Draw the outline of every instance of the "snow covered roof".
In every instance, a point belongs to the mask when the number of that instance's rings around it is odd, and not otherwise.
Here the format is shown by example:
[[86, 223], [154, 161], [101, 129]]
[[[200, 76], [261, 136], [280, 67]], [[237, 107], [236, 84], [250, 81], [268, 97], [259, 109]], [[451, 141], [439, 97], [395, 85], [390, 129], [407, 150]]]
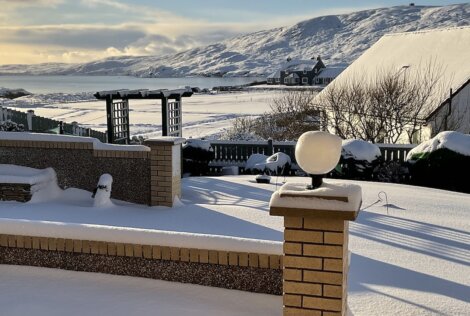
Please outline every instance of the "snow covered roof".
[[288, 75], [287, 78], [300, 78], [298, 74], [296, 73], [292, 73]]
[[269, 75], [267, 78], [280, 78], [280, 70], [277, 71]]
[[[428, 66], [431, 61], [437, 66], [442, 66], [443, 72], [441, 82], [446, 85], [442, 95], [436, 96], [429, 104], [430, 110], [436, 108], [447, 98], [449, 89], [456, 90], [470, 78], [470, 26], [438, 29], [424, 31], [388, 34], [384, 36], [365, 52], [334, 80], [334, 85], [348, 82], [359, 77], [368, 80], [373, 80], [380, 71], [411, 69], [416, 70]], [[333, 85], [329, 85], [319, 95], [323, 95]], [[435, 89], [442, 89], [442, 85], [438, 84]]]
[[327, 67], [322, 69], [319, 75], [315, 78], [335, 78], [341, 74], [346, 68], [347, 67]]
[[298, 71], [311, 70], [317, 65], [318, 61], [313, 59], [309, 60], [300, 60], [294, 59], [289, 61], [280, 69], [284, 71], [287, 70], [294, 71]]

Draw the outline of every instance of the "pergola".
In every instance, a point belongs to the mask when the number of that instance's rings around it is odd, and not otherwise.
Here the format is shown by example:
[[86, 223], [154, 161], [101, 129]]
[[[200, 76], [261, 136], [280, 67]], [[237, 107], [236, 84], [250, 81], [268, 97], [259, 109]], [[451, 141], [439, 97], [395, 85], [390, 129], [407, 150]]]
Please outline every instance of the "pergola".
[[166, 89], [152, 90], [144, 89], [128, 90], [128, 89], [104, 91], [97, 92], [93, 95], [99, 100], [106, 100], [107, 122], [107, 135], [108, 143], [116, 143], [127, 144], [130, 142], [129, 119], [129, 100], [139, 100], [150, 99], [161, 100], [162, 126], [162, 136], [169, 136], [182, 137], [182, 97], [190, 97], [193, 93], [190, 87], [184, 89], [178, 89], [170, 90]]

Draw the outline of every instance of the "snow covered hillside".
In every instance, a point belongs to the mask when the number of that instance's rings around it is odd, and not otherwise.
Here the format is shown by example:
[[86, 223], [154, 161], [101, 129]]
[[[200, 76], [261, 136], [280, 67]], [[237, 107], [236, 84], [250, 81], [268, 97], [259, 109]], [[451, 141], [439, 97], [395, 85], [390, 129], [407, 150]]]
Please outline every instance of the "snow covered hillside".
[[388, 33], [412, 31], [435, 28], [470, 25], [470, 3], [460, 4], [440, 7], [420, 6], [402, 6], [362, 11], [346, 14], [319, 17], [304, 21], [290, 27], [283, 27], [241, 35], [222, 42], [167, 56], [121, 57], [110, 58], [82, 64], [62, 64], [52, 63], [33, 65], [5, 65], [0, 67], [0, 74], [69, 74], [92, 75], [130, 75], [144, 77], [179, 77], [195, 75], [251, 76], [270, 74], [289, 56], [295, 58], [308, 58], [321, 55], [328, 66], [352, 62], [383, 35]]

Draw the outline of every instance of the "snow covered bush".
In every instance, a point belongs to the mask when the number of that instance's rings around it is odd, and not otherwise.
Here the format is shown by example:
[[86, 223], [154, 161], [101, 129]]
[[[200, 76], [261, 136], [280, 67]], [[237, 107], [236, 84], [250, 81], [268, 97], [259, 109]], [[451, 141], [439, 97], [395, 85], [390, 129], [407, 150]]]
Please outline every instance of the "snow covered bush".
[[247, 161], [245, 166], [245, 170], [250, 173], [259, 174], [263, 173], [271, 175], [288, 175], [291, 167], [291, 161], [290, 157], [286, 153], [279, 152], [269, 157], [265, 155], [261, 154], [252, 154]]
[[214, 154], [213, 150], [209, 141], [197, 139], [193, 139], [189, 138], [183, 145], [183, 173], [188, 173], [194, 176], [205, 175], [209, 173], [209, 167], [208, 165], [211, 160], [214, 159]]
[[24, 125], [22, 124], [18, 124], [10, 120], [8, 120], [0, 122], [0, 131], [17, 132], [24, 132]]
[[343, 140], [341, 156], [338, 167], [333, 172], [336, 177], [351, 179], [371, 179], [375, 168], [379, 165], [381, 158], [381, 152], [378, 146], [374, 144], [361, 140], [350, 139], [348, 140]]
[[407, 161], [409, 165], [412, 181], [414, 184], [452, 190], [460, 191], [470, 193], [470, 135], [463, 134], [456, 132], [445, 131], [440, 133], [430, 140], [422, 143], [410, 151], [407, 157]]

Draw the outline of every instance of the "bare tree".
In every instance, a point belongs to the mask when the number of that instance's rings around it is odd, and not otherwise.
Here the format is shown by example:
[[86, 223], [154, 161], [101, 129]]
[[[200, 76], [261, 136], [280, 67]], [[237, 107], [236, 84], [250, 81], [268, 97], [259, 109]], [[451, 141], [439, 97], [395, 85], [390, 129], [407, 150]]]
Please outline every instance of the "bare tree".
[[343, 138], [353, 138], [366, 140], [374, 143], [379, 142], [397, 143], [401, 137], [407, 137], [409, 142], [413, 141], [414, 136], [419, 132], [424, 122], [424, 118], [429, 114], [430, 104], [443, 92], [440, 86], [443, 82], [441, 76], [444, 69], [432, 60], [414, 68], [405, 66], [396, 71], [391, 68], [387, 70], [379, 70], [374, 78], [366, 80], [359, 76], [341, 83], [333, 82], [324, 92], [315, 105], [324, 109], [327, 114], [328, 126], [334, 129], [335, 133]]
[[313, 106], [313, 101], [318, 92], [311, 90], [291, 90], [282, 92], [271, 100], [270, 108], [272, 110], [259, 118], [255, 128], [256, 133], [264, 138], [272, 138], [276, 140], [295, 140], [303, 133], [310, 130], [321, 129], [322, 121], [321, 111]]

